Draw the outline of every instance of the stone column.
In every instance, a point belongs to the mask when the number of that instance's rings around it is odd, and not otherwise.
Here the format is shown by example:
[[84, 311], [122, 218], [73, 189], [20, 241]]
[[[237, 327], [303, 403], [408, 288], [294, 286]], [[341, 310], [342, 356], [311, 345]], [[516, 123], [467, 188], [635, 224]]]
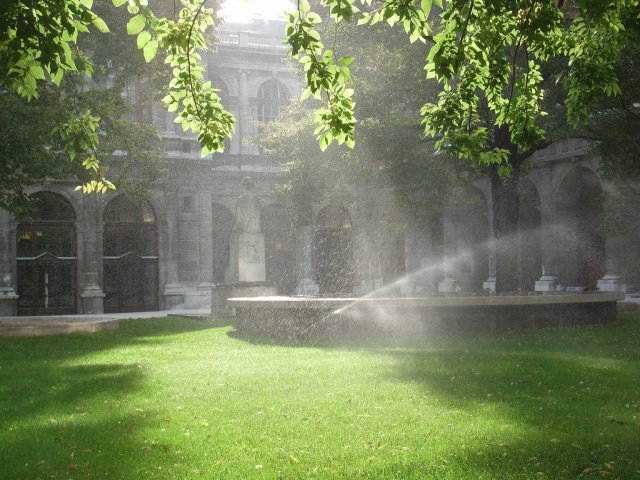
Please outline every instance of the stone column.
[[99, 226], [99, 214], [96, 195], [84, 196], [84, 211], [85, 219], [84, 224], [79, 226], [79, 233], [78, 237], [79, 241], [78, 258], [81, 273], [80, 304], [80, 311], [84, 314], [104, 313], [104, 299], [105, 295], [100, 285], [99, 267], [102, 257], [102, 253], [98, 247], [99, 242], [98, 233], [101, 229]]
[[296, 260], [298, 271], [299, 282], [296, 290], [296, 294], [305, 296], [318, 295], [319, 291], [319, 287], [314, 280], [314, 229], [312, 225], [306, 225], [297, 229], [296, 236]]
[[251, 114], [249, 98], [248, 79], [248, 75], [247, 71], [240, 71], [240, 78], [239, 101], [239, 115], [238, 124], [239, 128], [237, 134], [241, 142], [240, 147], [240, 154], [248, 154], [252, 153], [251, 146], [247, 143], [241, 141], [251, 135]]
[[178, 196], [175, 190], [165, 192], [165, 202], [166, 222], [159, 231], [159, 253], [160, 258], [166, 258], [166, 282], [163, 290], [164, 308], [168, 310], [184, 304], [186, 291], [179, 282], [178, 263], [179, 248], [177, 224], [178, 224]]
[[483, 283], [483, 290], [487, 290], [492, 293], [495, 293], [497, 280], [496, 267], [496, 245], [493, 222], [493, 204], [492, 196], [488, 195], [488, 207], [489, 237], [487, 249], [489, 260], [489, 277]]
[[541, 278], [535, 282], [535, 292], [551, 292], [556, 291], [558, 270], [557, 263], [557, 249], [556, 214], [551, 204], [551, 194], [548, 190], [545, 195], [541, 194], [541, 236], [541, 253], [542, 265]]
[[622, 238], [611, 238], [609, 237], [605, 239], [605, 276], [597, 281], [597, 287], [599, 291], [608, 292], [620, 292], [624, 291], [624, 280], [620, 273], [622, 270]]
[[15, 289], [15, 279], [13, 276], [12, 262], [15, 261], [15, 251], [12, 247], [13, 244], [11, 236], [11, 215], [6, 211], [0, 209], [0, 317], [13, 316], [17, 315], [17, 304], [18, 296]]

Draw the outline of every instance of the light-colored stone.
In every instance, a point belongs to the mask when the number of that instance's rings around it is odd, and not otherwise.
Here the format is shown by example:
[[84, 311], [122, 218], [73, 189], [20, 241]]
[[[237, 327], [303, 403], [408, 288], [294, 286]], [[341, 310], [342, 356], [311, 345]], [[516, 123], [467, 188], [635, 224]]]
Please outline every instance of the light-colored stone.
[[457, 283], [455, 279], [447, 277], [439, 283], [438, 288], [439, 293], [450, 294], [457, 293], [458, 289]]
[[554, 276], [543, 276], [535, 282], [535, 292], [553, 292], [557, 291], [557, 278]]
[[598, 280], [597, 283], [598, 290], [602, 292], [623, 292], [625, 286], [623, 281], [621, 277], [617, 275], [613, 275], [609, 274]]

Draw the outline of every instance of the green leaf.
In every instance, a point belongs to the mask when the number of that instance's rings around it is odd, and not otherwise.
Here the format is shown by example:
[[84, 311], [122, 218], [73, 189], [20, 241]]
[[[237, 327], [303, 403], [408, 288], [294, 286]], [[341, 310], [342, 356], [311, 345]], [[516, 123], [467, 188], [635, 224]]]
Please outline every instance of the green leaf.
[[147, 63], [151, 61], [156, 55], [158, 46], [158, 42], [155, 40], [151, 40], [145, 45], [143, 49], [143, 53], [145, 60]]
[[92, 21], [92, 24], [102, 33], [109, 33], [110, 31], [107, 25], [101, 18], [96, 16]]
[[429, 16], [432, 4], [432, 1], [430, 0], [421, 0], [421, 8], [425, 15], [425, 17], [428, 17]]
[[112, 2], [115, 7], [119, 7], [126, 3], [127, 3], [128, 0], [112, 0]]
[[39, 65], [32, 65], [29, 69], [29, 74], [32, 76], [36, 79], [41, 80], [45, 80], [45, 77], [44, 72], [41, 66]]
[[345, 67], [349, 65], [354, 61], [354, 57], [352, 56], [345, 56], [340, 59], [340, 61], [344, 67], [345, 65]]
[[142, 14], [138, 14], [131, 18], [127, 24], [127, 32], [131, 35], [135, 35], [141, 32], [144, 28], [146, 23], [146, 17]]
[[151, 33], [143, 30], [138, 34], [137, 41], [137, 45], [138, 49], [142, 49], [151, 39]]

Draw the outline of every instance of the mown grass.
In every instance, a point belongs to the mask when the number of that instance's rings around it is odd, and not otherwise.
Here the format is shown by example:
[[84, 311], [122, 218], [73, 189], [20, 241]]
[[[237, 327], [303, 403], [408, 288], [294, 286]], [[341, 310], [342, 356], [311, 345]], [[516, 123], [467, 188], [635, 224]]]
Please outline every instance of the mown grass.
[[119, 331], [57, 337], [0, 339], [0, 479], [73, 478], [179, 479], [201, 478], [376, 478], [385, 479], [640, 478], [640, 316], [622, 316], [618, 325], [574, 330], [429, 338], [408, 345], [285, 345], [229, 336], [229, 329], [193, 319], [123, 320]]

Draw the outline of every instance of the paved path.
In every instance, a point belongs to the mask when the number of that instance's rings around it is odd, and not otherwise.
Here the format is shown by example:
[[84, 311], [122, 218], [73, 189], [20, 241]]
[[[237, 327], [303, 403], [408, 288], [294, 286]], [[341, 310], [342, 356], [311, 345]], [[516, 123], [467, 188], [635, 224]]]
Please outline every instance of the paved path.
[[135, 318], [154, 318], [172, 316], [188, 316], [211, 317], [210, 309], [202, 309], [200, 310], [179, 310], [144, 312], [137, 312], [109, 314], [75, 315], [53, 316], [42, 316], [0, 317], [0, 337], [14, 337], [54, 335], [74, 333], [87, 333], [118, 328], [119, 320]]

